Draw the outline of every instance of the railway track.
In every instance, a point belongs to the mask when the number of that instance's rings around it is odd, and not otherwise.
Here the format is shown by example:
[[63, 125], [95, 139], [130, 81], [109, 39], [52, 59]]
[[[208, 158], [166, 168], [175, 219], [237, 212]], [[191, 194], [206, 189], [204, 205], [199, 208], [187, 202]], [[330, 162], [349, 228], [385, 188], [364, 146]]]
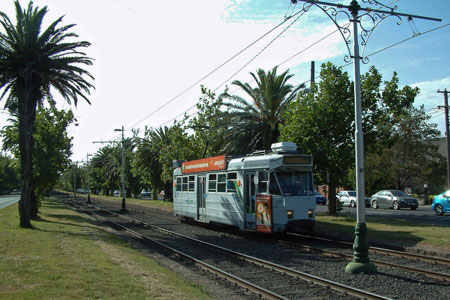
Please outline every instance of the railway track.
[[[423, 274], [431, 278], [450, 282], [450, 260], [444, 258], [427, 256], [418, 254], [411, 253], [376, 247], [370, 247], [371, 254], [370, 261], [378, 266], [401, 269]], [[279, 242], [290, 246], [308, 250], [334, 257], [339, 257], [346, 260], [353, 260], [352, 247], [352, 243], [322, 238], [314, 237], [306, 235], [294, 233], [288, 233], [288, 237], [300, 238], [301, 241], [294, 239], [290, 241], [283, 240], [279, 240]], [[321, 247], [315, 247], [304, 243], [305, 239], [314, 241], [320, 243]], [[323, 247], [323, 244], [329, 244], [333, 246], [333, 250]]]
[[148, 224], [122, 215], [96, 207], [71, 203], [77, 209], [102, 219], [118, 230], [124, 230], [144, 242], [150, 242], [176, 255], [193, 263], [199, 267], [238, 285], [266, 299], [390, 299], [383, 296], [305, 273], [268, 261], [251, 256], [187, 236], [153, 225]]
[[[450, 283], [450, 260], [438, 257], [434, 257], [394, 250], [370, 246], [370, 258], [373, 263], [380, 267], [394, 268], [422, 274], [433, 279], [444, 280]], [[288, 233], [287, 236], [292, 239], [288, 240], [277, 240], [279, 243], [300, 249], [350, 261], [353, 259], [352, 248], [352, 243], [335, 240], [296, 233]], [[173, 222], [180, 222], [179, 218], [151, 210], [150, 214], [158, 218]], [[141, 209], [143, 210], [147, 207], [141, 206], [137, 206], [138, 210], [133, 205], [131, 209], [138, 214], [142, 213]], [[320, 246], [313, 246], [303, 243], [306, 239], [320, 244]], [[323, 246], [324, 244], [332, 246], [331, 250]], [[295, 238], [301, 238], [300, 242]], [[118, 210], [121, 206], [117, 204]]]

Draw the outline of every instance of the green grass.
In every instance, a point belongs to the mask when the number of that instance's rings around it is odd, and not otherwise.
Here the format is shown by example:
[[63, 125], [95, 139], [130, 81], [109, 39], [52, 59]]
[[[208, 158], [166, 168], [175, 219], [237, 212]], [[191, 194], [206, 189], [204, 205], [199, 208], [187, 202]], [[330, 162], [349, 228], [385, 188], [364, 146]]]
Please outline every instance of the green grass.
[[107, 232], [101, 227], [96, 226], [95, 222], [83, 215], [69, 209], [63, 205], [50, 200], [44, 200], [38, 220], [32, 220], [33, 229], [23, 229], [19, 228], [18, 206], [14, 205], [0, 210], [0, 299], [133, 299], [211, 299], [202, 289], [185, 281], [180, 275], [160, 266], [153, 260], [129, 246], [128, 243]]
[[[166, 202], [162, 200], [139, 199], [134, 198], [125, 198], [126, 204], [130, 203], [142, 205], [150, 207], [162, 209], [168, 211], [173, 211], [173, 202]], [[113, 201], [117, 201], [119, 203], [123, 202], [121, 197], [104, 196], [92, 195], [91, 194], [91, 198], [98, 198], [105, 199]], [[87, 199], [87, 195], [85, 194], [77, 194], [77, 199], [79, 198], [83, 198]], [[74, 195], [71, 193], [68, 194], [73, 196]]]
[[[376, 218], [367, 217], [366, 222], [368, 230], [368, 237], [369, 243], [388, 243], [412, 247], [417, 246], [437, 250], [450, 251], [450, 227], [435, 226], [412, 222], [400, 219]], [[342, 238], [352, 240], [354, 236], [354, 230], [356, 222], [355, 217], [349, 216], [336, 216], [318, 215], [316, 218], [316, 232], [335, 235]]]

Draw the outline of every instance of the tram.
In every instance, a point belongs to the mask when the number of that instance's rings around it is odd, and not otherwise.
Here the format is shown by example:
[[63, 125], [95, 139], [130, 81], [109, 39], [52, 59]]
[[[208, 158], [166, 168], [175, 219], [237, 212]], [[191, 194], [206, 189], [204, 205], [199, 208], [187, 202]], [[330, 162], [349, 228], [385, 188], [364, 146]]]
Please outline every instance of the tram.
[[315, 224], [315, 214], [316, 204], [313, 187], [312, 167], [313, 163], [312, 156], [300, 153], [295, 143], [272, 143], [271, 152], [259, 151], [244, 157], [228, 157], [224, 155], [190, 161], [174, 162], [174, 180], [173, 184], [174, 206], [174, 215], [190, 218], [200, 222], [211, 223], [219, 223], [237, 226], [240, 230], [270, 233], [293, 231], [301, 229], [313, 229]]

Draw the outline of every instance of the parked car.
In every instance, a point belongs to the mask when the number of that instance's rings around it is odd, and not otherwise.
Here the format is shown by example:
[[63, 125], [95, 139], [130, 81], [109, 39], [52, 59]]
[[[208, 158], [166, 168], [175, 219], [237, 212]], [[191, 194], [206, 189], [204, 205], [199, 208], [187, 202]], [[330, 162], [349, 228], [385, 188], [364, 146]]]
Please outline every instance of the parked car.
[[405, 208], [409, 208], [412, 210], [416, 210], [418, 207], [418, 200], [402, 191], [396, 190], [382, 190], [371, 196], [371, 204], [372, 208], [385, 207], [396, 209]]
[[450, 190], [449, 190], [434, 197], [431, 207], [434, 212], [439, 216], [444, 214], [445, 213], [450, 213]]
[[114, 198], [115, 197], [119, 197], [120, 195], [120, 191], [119, 190], [115, 190], [113, 193]]
[[316, 190], [314, 190], [314, 194], [316, 199], [316, 204], [326, 205], [327, 201], [327, 198], [321, 194], [321, 193]]
[[143, 189], [141, 192], [141, 197], [144, 198], [150, 198], [151, 196], [151, 190], [149, 189]]
[[[357, 195], [356, 191], [346, 190], [348, 191], [343, 190], [345, 191], [340, 191], [337, 196], [337, 199], [341, 202], [343, 206], [356, 207], [357, 203]], [[370, 207], [370, 199], [369, 197], [365, 197], [365, 205], [366, 207]]]

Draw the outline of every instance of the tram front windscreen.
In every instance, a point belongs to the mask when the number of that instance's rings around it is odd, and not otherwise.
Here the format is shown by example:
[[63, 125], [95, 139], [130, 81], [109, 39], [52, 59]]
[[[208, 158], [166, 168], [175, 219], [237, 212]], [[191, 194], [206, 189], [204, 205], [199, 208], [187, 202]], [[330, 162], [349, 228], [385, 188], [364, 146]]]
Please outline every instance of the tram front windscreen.
[[309, 196], [314, 195], [312, 177], [312, 172], [273, 172], [271, 175], [271, 186], [274, 187], [272, 180], [275, 179], [278, 184], [279, 189], [278, 193], [285, 196]]

